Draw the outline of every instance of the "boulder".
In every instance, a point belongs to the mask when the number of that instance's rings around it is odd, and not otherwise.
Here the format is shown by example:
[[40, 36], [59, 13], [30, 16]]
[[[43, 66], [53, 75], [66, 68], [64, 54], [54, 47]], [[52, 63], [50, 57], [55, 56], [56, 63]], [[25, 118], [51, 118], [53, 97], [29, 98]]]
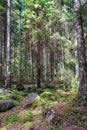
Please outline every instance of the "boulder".
[[9, 93], [7, 89], [1, 88], [0, 89], [0, 94], [8, 94]]
[[30, 103], [34, 102], [34, 101], [38, 96], [39, 95], [35, 93], [31, 93], [27, 96], [26, 96], [24, 100], [29, 100]]
[[13, 103], [13, 102], [5, 100], [1, 100], [0, 103], [0, 112], [4, 112], [10, 109], [15, 106]]
[[42, 103], [41, 99], [39, 95], [35, 93], [30, 93], [29, 95], [25, 97], [21, 104], [23, 108], [24, 107], [25, 107], [29, 105], [32, 105], [32, 107], [36, 107], [41, 105]]
[[46, 117], [46, 121], [49, 123], [54, 119], [56, 111], [54, 110], [50, 110], [49, 112], [48, 110]]

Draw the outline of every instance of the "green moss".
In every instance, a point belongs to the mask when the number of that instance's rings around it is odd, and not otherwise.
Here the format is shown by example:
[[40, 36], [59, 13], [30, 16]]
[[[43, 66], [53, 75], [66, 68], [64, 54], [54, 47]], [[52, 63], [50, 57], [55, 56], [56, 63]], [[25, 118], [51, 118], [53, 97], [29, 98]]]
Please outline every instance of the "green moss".
[[32, 104], [32, 106], [33, 108], [38, 107], [42, 105], [42, 99], [38, 96]]
[[18, 121], [18, 116], [15, 114], [9, 114], [11, 115], [7, 115], [4, 119], [5, 122], [8, 123], [13, 123]]
[[14, 103], [14, 105], [19, 105], [19, 104], [23, 99], [24, 97], [19, 94], [19, 95], [15, 93], [16, 94], [11, 93], [9, 94], [0, 94], [0, 100], [6, 100], [10, 101]]
[[81, 119], [81, 121], [87, 121], [87, 116], [83, 116], [79, 119]]
[[[20, 127], [25, 129], [29, 128], [32, 128], [34, 124], [35, 125], [38, 125], [36, 124], [38, 123], [33, 121], [37, 121], [37, 120], [40, 116], [42, 120], [40, 125], [44, 127], [44, 129], [46, 125], [47, 126], [46, 122], [44, 120], [46, 116], [46, 113], [50, 110], [55, 109], [56, 106], [60, 104], [60, 105], [71, 101], [76, 97], [76, 93], [71, 91], [67, 91], [67, 92], [63, 90], [56, 90], [54, 87], [54, 90], [50, 89], [45, 89], [47, 88], [43, 89], [42, 88], [39, 92], [39, 88], [38, 90], [38, 94], [40, 91], [41, 94], [36, 99], [33, 103], [27, 105], [26, 109], [25, 109], [21, 111], [22, 110], [18, 110], [20, 111], [17, 115], [17, 111], [16, 114], [12, 114], [5, 117], [4, 119], [6, 122], [6, 124], [12, 123], [13, 125], [13, 122], [18, 122], [22, 124], [22, 127]], [[0, 95], [1, 100], [2, 99], [5, 99], [6, 101], [6, 99], [11, 101], [14, 102], [15, 105], [20, 105], [18, 104], [22, 101], [26, 94], [27, 93], [22, 91], [18, 92], [17, 90], [13, 90], [9, 92], [11, 93], [10, 94], [2, 95]], [[70, 117], [68, 116], [72, 116], [74, 120], [74, 117], [77, 118], [76, 114], [78, 113], [79, 109], [79, 107], [72, 106], [70, 107], [66, 110], [65, 111], [63, 114], [58, 116], [55, 120], [56, 123], [57, 120], [59, 124], [60, 123], [65, 121]], [[86, 117], [80, 118], [82, 117], [78, 118], [77, 126], [81, 126], [85, 124], [82, 122], [86, 122]], [[57, 130], [59, 129], [53, 126], [49, 126], [50, 129], [53, 130]], [[28, 110], [27, 109], [28, 108], [30, 108], [28, 107], [33, 108], [32, 111], [32, 112]], [[6, 129], [0, 129], [3, 130], [8, 130]], [[55, 123], [53, 124], [56, 126]], [[3, 128], [5, 128], [4, 126]], [[42, 123], [43, 122], [45, 123]]]
[[67, 118], [71, 115], [76, 115], [78, 112], [80, 108], [75, 106], [71, 106], [66, 110], [65, 111], [63, 115], [64, 118]]
[[22, 101], [24, 97], [20, 95], [13, 94], [9, 94], [9, 97], [14, 100], [17, 100], [18, 102]]
[[79, 121], [77, 125], [79, 126], [77, 127], [84, 127], [87, 122], [87, 116], [79, 116], [78, 119]]
[[27, 123], [23, 124], [21, 128], [25, 129], [30, 128], [34, 126], [35, 122], [25, 122]]
[[43, 103], [42, 99], [38, 96], [33, 103], [30, 103], [26, 105], [27, 109], [29, 107], [35, 108], [41, 106]]
[[18, 118], [19, 122], [24, 123], [28, 121], [32, 121], [34, 116], [32, 112], [28, 110], [24, 109], [26, 110], [22, 110], [18, 115]]
[[10, 98], [8, 94], [0, 94], [0, 100], [9, 100]]
[[52, 93], [48, 91], [47, 92], [43, 92], [43, 93], [39, 95], [43, 98], [49, 98], [54, 95], [52, 94], [54, 93]]
[[67, 92], [63, 90], [58, 90], [55, 92], [55, 96], [57, 100], [60, 100], [67, 103], [68, 102], [69, 102], [76, 98], [77, 94], [77, 93], [69, 91]]
[[71, 106], [67, 108], [62, 114], [58, 115], [59, 116], [55, 118], [53, 122], [55, 123], [53, 124], [58, 123], [64, 124], [63, 123], [63, 122], [68, 121], [68, 120], [70, 116], [70, 119], [73, 123], [73, 121], [77, 123], [78, 121], [76, 117], [77, 114], [79, 110], [79, 107], [73, 106]]
[[0, 130], [7, 130], [7, 126], [0, 128]]
[[18, 106], [20, 102], [16, 100], [10, 99], [9, 101], [14, 102], [12, 103], [16, 106]]
[[41, 116], [39, 115], [43, 113], [43, 106], [39, 106], [41, 107], [36, 107], [33, 112], [34, 116], [37, 117], [37, 115]]
[[49, 98], [42, 98], [43, 105], [48, 105], [54, 101], [47, 99]]
[[14, 89], [14, 91], [12, 88], [11, 93], [15, 95], [25, 96], [29, 93], [28, 92], [22, 91], [18, 91]]

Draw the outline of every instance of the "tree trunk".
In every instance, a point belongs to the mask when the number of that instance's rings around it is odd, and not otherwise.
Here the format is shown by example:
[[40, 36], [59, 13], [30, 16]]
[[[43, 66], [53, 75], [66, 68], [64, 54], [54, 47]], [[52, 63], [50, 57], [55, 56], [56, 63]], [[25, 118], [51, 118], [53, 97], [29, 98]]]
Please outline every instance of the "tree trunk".
[[61, 43], [61, 49], [62, 53], [61, 60], [62, 66], [62, 70], [64, 70], [64, 58], [65, 60], [64, 53], [64, 43]]
[[30, 61], [31, 69], [32, 81], [34, 81], [34, 76], [33, 63], [33, 52], [32, 47], [32, 43], [30, 43]]
[[[41, 35], [40, 37], [41, 33], [40, 35], [41, 29], [41, 24], [40, 20], [37, 24], [37, 29], [38, 33], [37, 40], [37, 87], [40, 88], [41, 88]], [[38, 8], [37, 12], [37, 16], [41, 15], [40, 14], [40, 10]]]
[[6, 54], [7, 42], [7, 16], [5, 12], [4, 15], [4, 74], [6, 77]]
[[38, 39], [37, 50], [37, 87], [40, 88], [41, 88], [41, 60], [40, 56], [41, 58], [41, 52], [40, 54], [41, 50], [40, 47], [41, 49], [40, 44], [40, 39]]
[[0, 18], [0, 78], [2, 78], [2, 18]]
[[[77, 60], [76, 61], [76, 66], [75, 64], [76, 72], [76, 78], [79, 78], [79, 68]], [[77, 50], [76, 49], [75, 54], [76, 60], [78, 58], [77, 54]]]
[[5, 85], [10, 87], [11, 85], [10, 71], [10, 65], [11, 57], [11, 53], [10, 42], [11, 44], [10, 35], [10, 21], [11, 15], [10, 17], [11, 13], [11, 0], [8, 0], [7, 3], [7, 41], [6, 54], [6, 76]]
[[51, 48], [50, 53], [50, 71], [51, 77], [51, 81], [54, 80], [54, 52]]
[[[21, 84], [23, 80], [22, 81], [23, 77], [22, 74], [23, 76], [23, 69], [22, 56], [22, 47], [23, 49], [22, 41], [21, 36], [22, 38], [22, 31], [21, 27], [22, 23], [22, 11], [20, 11], [19, 16], [20, 26], [19, 24], [20, 27], [19, 32], [20, 36], [19, 47], [20, 52], [19, 53], [19, 59], [20, 57], [19, 66], [19, 84]], [[21, 6], [21, 8], [22, 8], [22, 7]]]
[[47, 63], [46, 55], [46, 51], [45, 42], [44, 44], [43, 47], [44, 45], [43, 50], [43, 79], [45, 83], [46, 81], [46, 76], [47, 72], [46, 61]]
[[78, 94], [79, 98], [85, 101], [87, 100], [87, 70], [86, 59], [85, 46], [84, 39], [84, 35], [82, 21], [82, 17], [80, 11], [80, 0], [73, 0], [74, 4], [73, 2], [74, 6], [74, 7], [76, 18], [75, 27], [77, 38], [78, 52], [78, 57], [79, 71], [79, 77], [80, 81], [79, 90]]

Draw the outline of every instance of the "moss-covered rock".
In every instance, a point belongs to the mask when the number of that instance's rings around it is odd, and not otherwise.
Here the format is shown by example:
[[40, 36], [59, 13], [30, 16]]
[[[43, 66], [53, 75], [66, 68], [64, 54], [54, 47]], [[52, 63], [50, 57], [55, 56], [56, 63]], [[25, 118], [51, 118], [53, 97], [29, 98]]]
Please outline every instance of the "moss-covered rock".
[[33, 108], [38, 107], [42, 105], [42, 99], [38, 96], [32, 104], [32, 106]]
[[13, 103], [13, 102], [5, 100], [0, 100], [0, 112], [4, 112], [10, 109], [15, 106]]
[[26, 110], [22, 110], [18, 115], [18, 118], [19, 122], [23, 122], [23, 123], [28, 121], [32, 121], [34, 116], [32, 112], [28, 110], [24, 109]]
[[25, 98], [21, 103], [21, 106], [24, 107], [30, 107], [30, 106], [34, 108], [42, 105], [42, 100], [39, 95], [35, 94], [36, 93], [32, 93], [30, 94], [26, 97]]

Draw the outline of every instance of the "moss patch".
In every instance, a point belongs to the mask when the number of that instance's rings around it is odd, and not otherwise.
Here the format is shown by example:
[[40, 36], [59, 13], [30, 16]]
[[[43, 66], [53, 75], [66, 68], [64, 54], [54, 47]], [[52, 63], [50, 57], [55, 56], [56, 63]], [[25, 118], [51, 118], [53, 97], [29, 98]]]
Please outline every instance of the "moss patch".
[[24, 109], [26, 110], [22, 110], [18, 115], [18, 119], [20, 123], [21, 122], [24, 123], [28, 121], [32, 121], [34, 116], [32, 112], [28, 110]]
[[7, 126], [0, 128], [0, 130], [7, 130]]
[[18, 121], [18, 116], [15, 114], [9, 114], [11, 115], [7, 115], [4, 119], [7, 124], [13, 123]]
[[40, 97], [45, 98], [51, 98], [49, 97], [54, 96], [53, 93], [49, 92], [50, 91], [47, 91], [43, 92], [41, 95], [40, 93]]
[[20, 127], [24, 129], [31, 128], [34, 126], [35, 122], [27, 122]]

